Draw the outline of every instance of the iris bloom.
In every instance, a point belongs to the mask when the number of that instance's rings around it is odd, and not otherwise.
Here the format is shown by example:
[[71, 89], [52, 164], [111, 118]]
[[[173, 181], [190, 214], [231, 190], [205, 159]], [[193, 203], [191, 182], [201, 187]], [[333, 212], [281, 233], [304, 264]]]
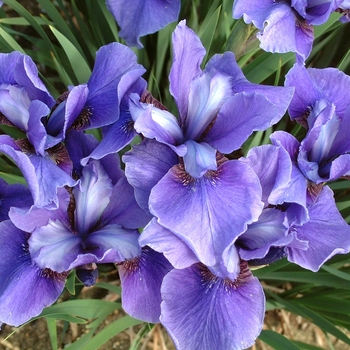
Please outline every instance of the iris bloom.
[[246, 160], [259, 176], [263, 189], [264, 208], [261, 215], [257, 221], [248, 226], [247, 230], [237, 240], [240, 256], [251, 264], [266, 264], [285, 256], [292, 262], [313, 271], [318, 271], [322, 264], [336, 254], [350, 252], [350, 228], [340, 214], [336, 206], [332, 191], [328, 186], [324, 186], [313, 200], [307, 201], [307, 187], [298, 184], [292, 164], [292, 160], [284, 147], [270, 145], [256, 147], [250, 150]]
[[177, 20], [179, 13], [181, 4], [181, 0], [135, 0], [131, 1], [125, 0], [107, 0], [106, 3], [108, 8], [115, 18], [118, 24], [121, 28], [120, 37], [124, 39], [129, 46], [135, 46], [142, 48], [143, 46], [140, 41], [140, 37], [153, 33], [161, 29], [170, 23]]
[[[176, 101], [179, 113], [179, 119], [157, 104], [139, 102], [139, 95], [130, 95], [134, 102], [130, 106], [130, 111], [135, 123], [135, 129], [147, 138], [154, 139], [167, 147], [151, 142], [144, 143], [125, 158], [128, 180], [141, 191], [136, 190], [136, 199], [144, 203], [148, 201], [147, 194], [151, 182], [154, 187], [150, 190], [149, 205], [150, 212], [159, 219], [160, 223], [184, 239], [206, 265], [211, 266], [219, 264], [223, 253], [240, 232], [261, 213], [260, 186], [252, 170], [240, 161], [227, 161], [216, 152], [229, 153], [239, 148], [253, 131], [265, 129], [280, 119], [284, 113], [292, 96], [293, 89], [260, 86], [247, 81], [238, 66], [232, 53], [214, 56], [208, 63], [203, 72], [199, 66], [205, 55], [205, 50], [196, 34], [182, 21], [173, 34], [174, 59], [170, 75], [170, 90]], [[140, 163], [149, 163], [143, 167], [141, 177], [138, 174]], [[141, 189], [131, 178], [139, 182], [147, 178]], [[158, 157], [163, 159], [157, 162]], [[148, 145], [152, 151], [147, 150]]]
[[53, 99], [39, 78], [37, 69], [34, 63], [29, 57], [14, 51], [13, 53], [0, 55], [0, 69], [2, 73], [0, 80], [0, 119], [2, 123], [18, 128], [26, 134], [27, 139], [15, 140], [7, 135], [0, 135], [0, 151], [13, 159], [22, 172], [34, 199], [34, 204], [40, 207], [57, 205], [57, 188], [65, 186], [73, 186], [76, 182], [70, 177], [71, 171], [71, 163], [64, 147], [56, 142], [52, 144], [43, 124], [42, 119], [48, 116], [54, 104]]
[[286, 86], [295, 86], [295, 94], [289, 108], [290, 117], [296, 120], [307, 128], [307, 134], [300, 144], [290, 135], [277, 134], [276, 138], [288, 149], [296, 149], [296, 153], [290, 156], [295, 158], [300, 170], [307, 179], [317, 184], [338, 179], [342, 176], [348, 176], [350, 172], [350, 144], [348, 134], [350, 119], [350, 98], [346, 92], [350, 87], [350, 77], [334, 68], [320, 69], [307, 69], [303, 67], [294, 66], [286, 76]]
[[337, 4], [337, 0], [322, 0], [316, 1], [294, 0], [290, 1], [282, 0], [235, 0], [233, 6], [233, 17], [238, 18], [242, 17], [246, 23], [253, 23], [260, 31], [257, 36], [261, 43], [260, 46], [265, 51], [282, 53], [287, 52], [295, 52], [302, 62], [308, 57], [312, 49], [313, 37], [313, 26], [322, 24], [326, 22], [331, 12], [335, 11]]
[[72, 129], [81, 130], [109, 125], [114, 123], [119, 119], [120, 106], [125, 94], [140, 78], [144, 71], [143, 67], [136, 63], [136, 55], [127, 47], [116, 42], [103, 47], [97, 52], [94, 69], [88, 82], [72, 88], [65, 96], [59, 99], [56, 105], [39, 78], [36, 67], [30, 58], [19, 53], [14, 53], [0, 56], [0, 69], [7, 73], [2, 75], [2, 81], [0, 85], [1, 100], [0, 104], [1, 120], [17, 127], [26, 133], [27, 139], [16, 141], [6, 135], [0, 135], [0, 151], [11, 157], [21, 170], [27, 182], [34, 199], [35, 206], [40, 207], [50, 206], [58, 207], [57, 188], [65, 186], [75, 186], [75, 181], [71, 178], [72, 172], [72, 164], [66, 149], [61, 142], [65, 139], [67, 132]]

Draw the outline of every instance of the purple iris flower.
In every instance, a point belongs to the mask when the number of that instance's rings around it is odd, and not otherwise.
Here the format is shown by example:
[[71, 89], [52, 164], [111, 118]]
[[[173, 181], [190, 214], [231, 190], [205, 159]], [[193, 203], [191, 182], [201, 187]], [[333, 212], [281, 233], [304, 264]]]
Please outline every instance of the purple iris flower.
[[[69, 212], [65, 216], [60, 210], [56, 210], [56, 218], [50, 218], [45, 226], [35, 227], [28, 241], [30, 252], [34, 261], [42, 268], [49, 268], [58, 272], [66, 271], [79, 266], [95, 263], [118, 262], [138, 256], [140, 252], [138, 242], [139, 232], [135, 229], [140, 226], [140, 216], [138, 216], [137, 204], [133, 202], [133, 191], [123, 177], [114, 185], [98, 163], [87, 164], [84, 169], [79, 184], [72, 191], [72, 196], [75, 209], [72, 214], [70, 207], [65, 207]], [[136, 211], [132, 212], [134, 207]]]
[[15, 127], [26, 133], [27, 139], [15, 140], [7, 135], [0, 135], [0, 151], [13, 159], [22, 172], [34, 199], [34, 204], [39, 207], [57, 205], [57, 188], [65, 186], [73, 186], [76, 182], [70, 177], [71, 171], [71, 163], [64, 147], [57, 142], [53, 143], [44, 126], [42, 120], [47, 118], [55, 102], [39, 78], [37, 69], [31, 58], [20, 53], [0, 54], [0, 97], [0, 119], [2, 123]]
[[75, 182], [72, 178], [72, 163], [62, 142], [66, 136], [66, 132], [71, 129], [82, 130], [104, 126], [114, 123], [118, 120], [120, 113], [120, 106], [125, 95], [132, 86], [137, 83], [144, 71], [143, 67], [137, 63], [135, 54], [126, 46], [117, 43], [113, 43], [103, 47], [97, 52], [95, 66], [91, 76], [87, 84], [75, 87], [59, 99], [55, 106], [53, 100], [38, 77], [38, 73], [34, 64], [30, 58], [19, 53], [0, 56], [0, 67], [3, 82], [0, 86], [1, 101], [0, 106], [1, 120], [17, 127], [27, 133], [27, 139], [16, 141], [6, 135], [0, 135], [0, 151], [12, 158], [22, 172], [32, 193], [35, 206], [40, 207], [48, 206], [57, 207], [58, 203], [57, 189], [64, 186], [74, 186]]
[[107, 0], [106, 3], [108, 8], [115, 18], [118, 24], [121, 28], [120, 37], [124, 39], [129, 46], [135, 46], [142, 48], [143, 46], [140, 41], [140, 37], [153, 33], [161, 29], [170, 23], [177, 20], [179, 13], [181, 4], [181, 0], [135, 0], [131, 1], [125, 0]]
[[[206, 53], [197, 35], [185, 25], [184, 21], [177, 26], [173, 36], [174, 60], [170, 75], [170, 90], [177, 103], [179, 114], [179, 119], [157, 104], [139, 102], [137, 94], [130, 106], [130, 111], [135, 123], [135, 129], [147, 138], [154, 139], [168, 148], [149, 142], [143, 144], [124, 158], [128, 179], [137, 189], [136, 199], [143, 202], [143, 207], [147, 206], [147, 194], [150, 194], [148, 205], [151, 213], [158, 218], [159, 223], [177, 234], [193, 249], [203, 263], [208, 266], [218, 265], [221, 260], [223, 252], [245, 228], [248, 222], [256, 220], [260, 213], [261, 207], [260, 197], [261, 193], [260, 185], [251, 169], [240, 161], [228, 161], [217, 152], [229, 153], [239, 148], [253, 131], [267, 128], [281, 118], [285, 111], [291, 98], [293, 91], [276, 87], [264, 87], [248, 82], [239, 68], [232, 53], [214, 56], [203, 71], [198, 66]], [[146, 163], [140, 176], [137, 164]]]
[[139, 96], [134, 96], [134, 105], [130, 104], [130, 111], [135, 123], [135, 130], [149, 138], [153, 138], [171, 147], [178, 156], [183, 157], [185, 169], [193, 178], [201, 178], [208, 170], [217, 170], [216, 157], [216, 152], [229, 153], [239, 148], [242, 144], [254, 130], [263, 130], [275, 123], [283, 116], [292, 96], [293, 90], [285, 90], [278, 87], [264, 87], [249, 83], [238, 66], [232, 53], [227, 52], [223, 55], [216, 55], [209, 61], [204, 71], [199, 68], [200, 64], [205, 55], [205, 50], [196, 34], [182, 21], [177, 27], [173, 35], [174, 58], [170, 76], [170, 91], [176, 101], [179, 113], [178, 119], [164, 108], [159, 108], [155, 104], [139, 102]]
[[[221, 264], [213, 268], [200, 263], [193, 251], [185, 242], [172, 232], [159, 224], [154, 218], [141, 234], [140, 245], [147, 245], [164, 255], [175, 268], [164, 277], [161, 288], [161, 294], [162, 300], [160, 321], [171, 336], [178, 349], [211, 349], [215, 344], [215, 348], [232, 348], [243, 349], [252, 345], [262, 329], [265, 307], [265, 299], [262, 287], [257, 279], [253, 277], [246, 263], [240, 259], [237, 247], [232, 244], [226, 252], [228, 265]], [[225, 328], [228, 332], [219, 332], [219, 328]], [[181, 303], [177, 302], [180, 297]]]
[[[338, 69], [334, 68], [317, 69], [315, 68], [306, 68], [295, 64], [286, 75], [285, 86], [294, 87], [295, 91], [292, 100], [288, 109], [289, 114], [292, 120], [295, 120], [302, 125], [308, 128], [308, 124], [312, 124], [318, 114], [311, 115], [311, 122], [307, 120], [316, 103], [323, 101], [322, 104], [334, 105], [336, 114], [342, 119], [350, 103], [350, 96], [346, 93], [350, 88], [350, 77]], [[338, 84], [333, 84], [335, 80]]]
[[262, 328], [265, 308], [265, 299], [262, 287], [257, 278], [253, 277], [247, 266], [247, 262], [241, 261], [239, 276], [233, 281], [227, 278], [221, 278], [215, 275], [202, 264], [196, 264], [184, 269], [179, 270], [175, 269], [166, 275], [163, 281], [161, 292], [163, 300], [161, 307], [162, 314], [160, 318], [161, 322], [167, 330], [179, 350], [192, 349], [196, 350], [205, 349], [245, 349], [253, 345]]
[[[253, 264], [265, 264], [285, 256], [292, 262], [313, 271], [318, 271], [322, 264], [334, 255], [340, 253], [344, 254], [350, 251], [350, 228], [340, 214], [336, 206], [332, 191], [328, 186], [324, 186], [312, 201], [306, 201], [307, 186], [297, 186], [298, 181], [293, 174], [292, 159], [286, 157], [286, 148], [270, 145], [266, 145], [251, 149], [246, 160], [256, 172], [260, 179], [263, 189], [264, 208], [261, 215], [257, 221], [249, 225], [247, 230], [237, 240], [240, 256]], [[301, 204], [305, 202], [306, 216]]]
[[336, 5], [336, 0], [319, 0], [315, 1], [305, 0], [294, 0], [290, 1], [284, 0], [235, 0], [233, 6], [233, 17], [238, 18], [242, 17], [246, 23], [253, 23], [260, 31], [257, 36], [261, 43], [260, 47], [266, 51], [283, 53], [286, 52], [295, 52], [302, 62], [308, 57], [312, 49], [313, 37], [313, 25], [319, 25], [327, 21], [331, 12], [335, 11]]
[[[60, 273], [75, 268], [89, 270], [93, 269], [96, 263], [119, 262], [136, 257], [141, 253], [138, 242], [139, 235], [137, 228], [145, 225], [149, 218], [139, 207], [134, 199], [133, 188], [128, 184], [123, 174], [115, 183], [110, 178], [100, 162], [94, 161], [84, 167], [81, 172], [81, 176], [77, 185], [69, 191], [62, 188], [59, 192], [59, 208], [55, 210], [33, 209], [29, 212], [20, 208], [12, 208], [10, 212], [10, 218], [17, 227], [31, 233], [28, 242], [30, 254], [34, 263], [42, 269], [48, 269]], [[116, 169], [116, 173], [122, 174]]]
[[131, 49], [124, 45], [117, 43], [111, 43], [100, 48], [97, 52], [93, 71], [90, 78], [87, 83], [74, 87], [62, 97], [63, 100], [52, 113], [46, 126], [47, 132], [61, 141], [65, 136], [67, 130], [72, 129], [82, 131], [82, 130], [98, 128], [115, 123], [119, 119], [120, 113], [120, 106], [129, 89], [137, 82], [145, 71], [143, 67], [136, 62], [136, 56]]
[[28, 248], [28, 238], [29, 234], [19, 229], [12, 224], [9, 219], [0, 223], [0, 251], [1, 255], [0, 266], [0, 279], [2, 282], [0, 288], [0, 324], [4, 323], [15, 326], [19, 326], [34, 317], [39, 315], [44, 307], [49, 306], [55, 302], [62, 292], [65, 284], [65, 280], [68, 273], [66, 272], [57, 273], [47, 268], [40, 268], [33, 260]]
[[[290, 117], [296, 120], [307, 128], [307, 134], [298, 147], [297, 141], [288, 136], [282, 136], [289, 144], [294, 143], [298, 153], [296, 157], [298, 166], [306, 178], [317, 184], [338, 179], [339, 177], [349, 175], [350, 169], [350, 144], [348, 134], [350, 119], [350, 98], [346, 92], [350, 87], [350, 77], [335, 68], [319, 69], [308, 69], [295, 65], [287, 75], [285, 85], [295, 87], [295, 92], [289, 108]], [[337, 80], [337, 84], [332, 83]]]

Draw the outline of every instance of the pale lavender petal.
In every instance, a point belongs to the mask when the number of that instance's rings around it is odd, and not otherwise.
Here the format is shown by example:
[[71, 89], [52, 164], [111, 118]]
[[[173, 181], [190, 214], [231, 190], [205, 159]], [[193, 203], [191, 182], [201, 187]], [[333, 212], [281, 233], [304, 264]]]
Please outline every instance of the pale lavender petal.
[[257, 279], [252, 276], [246, 265], [242, 263], [241, 273], [238, 279], [234, 281], [217, 277], [210, 272], [202, 265], [197, 265], [181, 270], [173, 270], [166, 275], [163, 281], [161, 292], [163, 300], [161, 307], [161, 315], [160, 320], [172, 338], [177, 349], [205, 350], [226, 349], [244, 349], [254, 344], [262, 328], [265, 308], [265, 300], [262, 287]]
[[[183, 144], [183, 135], [177, 120], [170, 112], [160, 109], [152, 105], [142, 105], [137, 101], [132, 101], [130, 105], [130, 113], [135, 121], [134, 126], [135, 130], [147, 138], [156, 140], [167, 145], [176, 152], [179, 156], [183, 156], [186, 152], [186, 148]], [[176, 146], [180, 144], [177, 148]]]
[[[136, 230], [123, 229], [120, 225], [112, 225], [107, 225], [100, 228], [94, 232], [90, 233], [84, 241], [83, 246], [87, 248], [86, 251], [95, 256], [95, 260], [90, 262], [99, 262], [103, 263], [112, 262], [120, 262], [125, 260], [134, 258], [140, 254], [140, 247], [138, 243], [140, 233]], [[76, 261], [74, 263], [74, 267], [83, 264]]]
[[295, 92], [289, 107], [288, 108], [288, 112], [292, 120], [299, 118], [306, 119], [310, 111], [316, 102], [317, 100], [321, 99], [321, 91], [317, 87], [314, 81], [312, 80], [308, 70], [302, 65], [296, 64], [288, 71], [285, 80], [285, 86], [290, 87], [295, 87]]
[[157, 183], [169, 170], [172, 166], [179, 163], [178, 157], [170, 148], [165, 145], [152, 140], [146, 140], [137, 145], [134, 145], [131, 151], [128, 152], [122, 157], [125, 164], [125, 172], [129, 183], [134, 187], [136, 200], [142, 209], [147, 213], [149, 213], [148, 202], [151, 190]]
[[[336, 106], [336, 111], [339, 116], [342, 117], [346, 111], [350, 104], [350, 96], [346, 92], [350, 87], [350, 77], [343, 72], [336, 68], [331, 68], [319, 69], [313, 68], [308, 70], [311, 78], [321, 93], [324, 99], [328, 100]], [[334, 81], [337, 81], [337, 84], [334, 84]]]
[[183, 126], [185, 138], [187, 140], [198, 140], [203, 133], [214, 119], [222, 106], [230, 97], [232, 93], [231, 88], [231, 81], [230, 77], [219, 73], [212, 70], [193, 79], [190, 84], [189, 98], [187, 116], [184, 120], [184, 126]]
[[129, 46], [135, 46], [142, 48], [143, 46], [140, 41], [140, 37], [156, 32], [177, 19], [180, 9], [181, 0], [138, 0], [131, 2], [127, 0], [107, 0], [106, 3], [108, 8], [114, 16], [118, 24], [121, 28], [120, 37], [124, 39]]
[[9, 216], [14, 225], [20, 229], [26, 232], [33, 232], [36, 227], [45, 226], [47, 225], [50, 219], [54, 221], [59, 220], [65, 223], [68, 227], [69, 221], [67, 215], [67, 209], [70, 202], [70, 196], [68, 192], [65, 188], [58, 188], [57, 194], [59, 202], [59, 206], [57, 209], [53, 209], [37, 208], [37, 207], [28, 205], [28, 206], [22, 208], [17, 206], [10, 209]]
[[124, 310], [131, 316], [144, 321], [152, 323], [158, 323], [161, 311], [160, 306], [162, 300], [160, 292], [162, 282], [164, 277], [172, 268], [171, 264], [166, 260], [162, 254], [158, 253], [147, 247], [142, 249], [141, 255], [132, 260], [127, 261], [118, 266], [119, 275], [121, 280], [122, 288], [122, 305]]
[[281, 147], [287, 151], [290, 157], [292, 164], [292, 171], [290, 177], [289, 184], [287, 188], [284, 193], [279, 196], [279, 202], [278, 204], [286, 202], [289, 203], [295, 203], [302, 206], [307, 212], [306, 208], [307, 196], [307, 187], [308, 183], [306, 178], [297, 166], [297, 156], [299, 151], [300, 143], [292, 135], [282, 131], [278, 131], [273, 133], [270, 138], [273, 145]]
[[328, 181], [334, 181], [338, 179], [342, 176], [349, 176], [350, 168], [350, 154], [346, 154], [340, 156], [331, 163], [329, 174], [329, 178]]
[[199, 143], [190, 140], [185, 142], [187, 148], [187, 152], [183, 158], [186, 172], [191, 176], [195, 178], [199, 178], [203, 176], [208, 170], [217, 170], [216, 157], [216, 150], [208, 144], [204, 142]]
[[47, 268], [59, 272], [61, 272], [69, 270], [71, 264], [82, 251], [81, 244], [83, 239], [78, 235], [73, 233], [69, 227], [60, 221], [54, 221], [50, 219], [46, 226], [37, 227], [33, 232], [28, 240], [30, 253], [34, 262], [42, 269]]
[[321, 266], [329, 259], [336, 254], [345, 254], [350, 252], [350, 227], [341, 216], [335, 204], [332, 190], [326, 185], [318, 196], [315, 202], [308, 208], [310, 216], [310, 220], [306, 223], [300, 226], [296, 225], [292, 228], [296, 233], [297, 239], [307, 241], [309, 246], [307, 250], [292, 248], [288, 248], [288, 260], [313, 271], [318, 271]]
[[175, 99], [178, 109], [181, 123], [185, 122], [187, 115], [189, 99], [190, 87], [191, 81], [196, 77], [200, 75], [202, 71], [200, 67], [202, 61], [206, 53], [205, 49], [196, 33], [186, 26], [186, 21], [182, 20], [178, 25], [173, 33], [172, 39], [173, 45], [173, 62], [169, 77], [170, 83], [170, 92]]
[[245, 231], [248, 224], [258, 219], [262, 209], [261, 194], [261, 188], [257, 177], [250, 167], [239, 161], [227, 161], [220, 166], [217, 171], [213, 171], [198, 179], [191, 178], [181, 166], [174, 166], [157, 184], [151, 191], [150, 202], [150, 211], [157, 217], [160, 224], [173, 232], [187, 244], [202, 262], [209, 266], [217, 265], [225, 248], [231, 244], [241, 233]]
[[75, 214], [75, 220], [76, 228], [80, 234], [84, 235], [88, 233], [98, 221], [110, 201], [110, 197], [113, 191], [113, 187], [110, 179], [101, 166], [96, 160], [95, 162], [88, 165], [83, 169], [82, 176], [78, 185], [73, 190], [73, 195], [74, 193], [76, 207]]
[[27, 233], [18, 229], [9, 221], [0, 222], [0, 279], [2, 282], [0, 286], [0, 322], [8, 324], [16, 327], [28, 321], [33, 317], [38, 316], [44, 308], [54, 303], [63, 291], [66, 275], [65, 273], [61, 274], [45, 269], [43, 270], [33, 263], [28, 251], [27, 240]]
[[[32, 101], [37, 99], [45, 103], [50, 109], [56, 103], [49, 93], [45, 86], [38, 76], [38, 70], [36, 65], [30, 57], [22, 54], [23, 60], [19, 59], [18, 63], [15, 67], [13, 73], [15, 78], [18, 85], [25, 87], [29, 97]], [[4, 68], [8, 70], [8, 67]]]
[[175, 268], [180, 269], [184, 268], [189, 267], [193, 264], [199, 262], [198, 259], [193, 252], [182, 240], [169, 230], [158, 224], [155, 218], [153, 218], [143, 231], [140, 237], [139, 242], [141, 246], [148, 246], [156, 251], [164, 254], [167, 259]]
[[[350, 87], [350, 77], [338, 69], [334, 68], [317, 69], [315, 68], [307, 69], [299, 65], [295, 64], [291, 70], [287, 73], [285, 85], [288, 86], [295, 86], [295, 94], [289, 108], [289, 113], [292, 119], [303, 117], [310, 112], [317, 100], [323, 99], [336, 106], [336, 112], [341, 118], [350, 104], [350, 96], [346, 92]], [[337, 84], [332, 83], [337, 80]]]
[[28, 131], [29, 107], [31, 103], [26, 91], [23, 87], [11, 86], [6, 86], [6, 88], [0, 89], [0, 111], [8, 120], [19, 128], [23, 131]]

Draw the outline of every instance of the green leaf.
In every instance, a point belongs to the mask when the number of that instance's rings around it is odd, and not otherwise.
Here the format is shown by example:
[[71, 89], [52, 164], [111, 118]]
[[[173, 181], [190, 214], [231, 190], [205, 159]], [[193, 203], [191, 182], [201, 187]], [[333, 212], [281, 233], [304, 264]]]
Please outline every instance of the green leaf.
[[89, 66], [85, 59], [71, 42], [63, 35], [58, 30], [51, 26], [49, 26], [51, 30], [56, 37], [60, 43], [67, 56], [70, 63], [73, 69], [75, 75], [79, 83], [86, 83], [91, 75], [91, 71]]
[[101, 345], [102, 345], [114, 336], [128, 328], [141, 323], [144, 321], [137, 320], [129, 316], [125, 316], [111, 323], [105, 327], [90, 340], [88, 344], [84, 346], [81, 350], [95, 350], [99, 349]]
[[46, 320], [51, 344], [52, 350], [57, 350], [58, 348], [58, 341], [57, 332], [56, 321], [55, 319], [47, 318]]
[[36, 18], [29, 13], [25, 8], [16, 1], [14, 0], [3, 0], [3, 2], [9, 5], [14, 10], [24, 18], [28, 21], [28, 22], [39, 35], [43, 38], [46, 48], [47, 49], [45, 50], [52, 51], [57, 58], [57, 54], [53, 45], [51, 41], [41, 26], [41, 25]]
[[130, 350], [138, 350], [141, 342], [143, 338], [147, 336], [152, 329], [153, 329], [155, 325], [154, 324], [146, 323], [145, 323], [137, 334], [132, 343], [129, 349]]
[[42, 313], [37, 317], [43, 317], [48, 316], [54, 314], [68, 314], [75, 315], [87, 319], [93, 319], [103, 315], [106, 315], [112, 312], [121, 308], [120, 303], [113, 302], [109, 302], [104, 300], [92, 299], [80, 299], [78, 300], [71, 300], [60, 303], [54, 305], [44, 309]]
[[22, 52], [20, 53], [24, 53], [24, 51], [22, 47], [18, 44], [17, 40], [16, 40], [5, 30], [3, 26], [0, 26], [0, 34], [1, 38], [5, 41], [7, 45], [11, 47], [12, 50]]
[[75, 295], [76, 293], [75, 288], [76, 274], [74, 269], [69, 275], [66, 281], [66, 285], [65, 286], [70, 294]]
[[325, 350], [316, 346], [304, 343], [299, 341], [293, 340], [293, 342], [300, 348], [298, 349], [305, 350]]
[[310, 320], [312, 322], [325, 332], [331, 334], [345, 342], [345, 343], [350, 344], [350, 339], [342, 332], [337, 328], [329, 321], [318, 313], [313, 311], [299, 303], [298, 299], [291, 300], [287, 300], [282, 298], [275, 294], [268, 291], [264, 291], [278, 301], [282, 305], [288, 310], [295, 314], [303, 317]]
[[295, 344], [282, 335], [273, 331], [269, 330], [262, 330], [261, 335], [260, 333], [259, 339], [276, 349], [291, 350], [301, 350]]
[[216, 28], [218, 24], [218, 20], [220, 15], [221, 7], [222, 6], [219, 6], [214, 13], [210, 19], [208, 23], [204, 28], [203, 32], [199, 35], [201, 39], [203, 45], [206, 49], [206, 55], [203, 61], [203, 65], [207, 61], [214, 36]]
[[71, 316], [73, 315], [63, 314], [52, 314], [45, 317], [46, 319], [50, 319], [61, 320], [73, 323], [82, 324], [87, 324], [88, 321], [82, 318]]
[[1, 178], [7, 182], [7, 183], [12, 184], [21, 184], [25, 185], [26, 183], [25, 179], [23, 177], [16, 175], [8, 173], [0, 172], [0, 178]]
[[109, 283], [101, 282], [99, 282], [95, 284], [94, 287], [97, 287], [105, 289], [110, 291], [116, 294], [121, 295], [121, 287], [119, 286], [113, 285]]
[[284, 281], [302, 283], [311, 283], [315, 285], [327, 286], [342, 289], [350, 289], [350, 282], [328, 273], [323, 273], [321, 272], [315, 273], [307, 271], [293, 272], [286, 272], [260, 273], [261, 270], [256, 270], [255, 274], [259, 279], [266, 280]]
[[350, 282], [350, 274], [340, 271], [339, 270], [327, 265], [324, 265], [320, 268], [326, 271], [335, 276]]
[[37, 0], [38, 2], [41, 6], [41, 8], [45, 10], [45, 14], [46, 14], [51, 18], [52, 22], [52, 26], [53, 26], [58, 30], [82, 53], [80, 47], [80, 46], [73, 33], [67, 24], [66, 20], [62, 17], [60, 13], [50, 0]]

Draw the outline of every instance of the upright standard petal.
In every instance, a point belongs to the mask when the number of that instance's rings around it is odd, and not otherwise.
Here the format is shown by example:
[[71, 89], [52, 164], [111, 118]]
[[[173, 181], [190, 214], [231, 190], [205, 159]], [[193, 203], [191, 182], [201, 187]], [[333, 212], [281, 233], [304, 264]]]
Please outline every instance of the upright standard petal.
[[226, 161], [215, 171], [209, 171], [203, 177], [196, 179], [188, 175], [180, 165], [174, 166], [156, 185], [152, 190], [149, 203], [151, 213], [157, 217], [160, 224], [173, 232], [186, 243], [202, 262], [208, 266], [215, 266], [221, 259], [222, 254], [226, 247], [233, 243], [240, 234], [245, 231], [248, 224], [258, 219], [262, 209], [260, 184], [256, 175], [249, 166], [239, 161]]
[[177, 19], [180, 10], [181, 0], [137, 0], [131, 2], [127, 0], [107, 0], [106, 2], [108, 8], [115, 18], [118, 24], [121, 28], [120, 35], [127, 43], [130, 46], [136, 46], [141, 49], [143, 46], [140, 41], [140, 37], [156, 32]]
[[202, 73], [200, 65], [206, 53], [205, 49], [202, 44], [198, 36], [191, 29], [186, 26], [186, 21], [183, 20], [179, 23], [174, 32], [172, 37], [173, 43], [173, 62], [169, 77], [170, 83], [170, 92], [176, 101], [179, 113], [180, 121], [181, 119], [180, 126], [183, 126], [187, 116], [190, 88], [191, 81]]
[[28, 321], [33, 317], [38, 316], [45, 307], [49, 306], [55, 302], [63, 290], [67, 273], [57, 273], [48, 269], [40, 269], [32, 260], [28, 250], [28, 246], [27, 242], [28, 234], [18, 229], [8, 220], [0, 223], [0, 279], [2, 282], [0, 286], [0, 322], [15, 326], [18, 326]]
[[89, 233], [97, 223], [108, 204], [113, 190], [113, 187], [110, 179], [99, 163], [97, 161], [84, 167], [81, 179], [78, 185], [73, 190], [73, 194], [75, 198], [76, 209], [75, 214], [75, 220], [76, 228], [81, 235], [85, 235]]
[[163, 301], [161, 305], [161, 322], [172, 338], [178, 350], [210, 350], [225, 349], [236, 350], [245, 349], [254, 344], [262, 328], [265, 309], [265, 299], [262, 287], [257, 279], [249, 271], [246, 263], [242, 262], [239, 277], [234, 281], [217, 277], [210, 272], [206, 267], [200, 264], [181, 270], [173, 270], [165, 276], [161, 290]]
[[95, 128], [112, 124], [118, 120], [120, 115], [120, 104], [125, 94], [130, 88], [141, 76], [146, 70], [137, 62], [137, 58], [133, 51], [126, 46], [119, 43], [111, 43], [100, 48], [97, 52], [93, 71], [87, 85], [89, 92], [86, 103], [82, 112], [73, 125], [74, 129], [81, 130]]

